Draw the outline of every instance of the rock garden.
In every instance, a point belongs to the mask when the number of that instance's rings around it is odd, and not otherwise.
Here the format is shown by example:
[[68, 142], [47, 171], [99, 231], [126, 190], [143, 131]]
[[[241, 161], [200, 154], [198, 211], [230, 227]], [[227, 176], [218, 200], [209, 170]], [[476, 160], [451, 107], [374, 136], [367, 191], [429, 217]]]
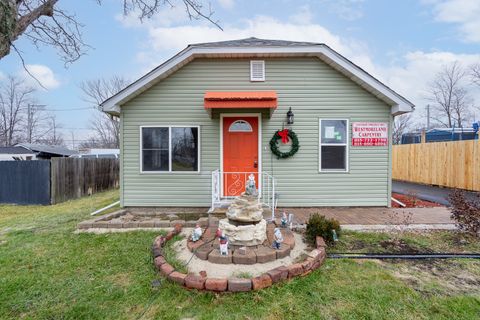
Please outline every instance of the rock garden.
[[[153, 211], [137, 214], [124, 210], [118, 211], [99, 218], [83, 222], [78, 225], [79, 229], [98, 229], [165, 228], [169, 230], [166, 236], [156, 236], [152, 246], [152, 250], [155, 266], [162, 275], [186, 288], [220, 292], [224, 291], [235, 292], [258, 290], [297, 276], [303, 276], [320, 267], [326, 257], [325, 241], [320, 236], [309, 239], [309, 245], [302, 233], [305, 230], [293, 225], [291, 216], [283, 213], [281, 219], [265, 219], [262, 205], [259, 201], [253, 177], [243, 194], [235, 199], [224, 212], [216, 215], [188, 214], [189, 220], [183, 220], [180, 212], [158, 214]], [[170, 241], [175, 257], [183, 266], [182, 270], [176, 270], [165, 256], [165, 247]]]

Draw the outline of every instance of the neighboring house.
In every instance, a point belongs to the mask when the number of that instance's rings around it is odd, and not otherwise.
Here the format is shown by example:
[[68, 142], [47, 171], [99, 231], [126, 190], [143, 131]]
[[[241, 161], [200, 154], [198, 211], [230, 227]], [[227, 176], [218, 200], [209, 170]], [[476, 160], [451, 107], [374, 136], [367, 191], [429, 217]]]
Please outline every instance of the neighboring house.
[[118, 159], [120, 154], [120, 150], [118, 149], [114, 149], [90, 148], [92, 149], [82, 150], [81, 149], [80, 153], [72, 155], [71, 157], [76, 158], [111, 158]]
[[[391, 126], [394, 116], [412, 111], [413, 104], [326, 45], [322, 44], [248, 38], [248, 39], [191, 45], [103, 103], [103, 111], [121, 118], [121, 175], [121, 206], [175, 206], [214, 207], [227, 204], [230, 199], [243, 191], [248, 174], [254, 173], [261, 192], [261, 201], [270, 207], [277, 199], [279, 206], [301, 207], [326, 206], [390, 206], [391, 190]], [[287, 159], [277, 159], [271, 152], [269, 142], [276, 131], [287, 127], [297, 134], [300, 147], [297, 153]], [[357, 138], [372, 129], [378, 140]], [[291, 109], [293, 117], [293, 124], [288, 125], [287, 112]], [[289, 151], [289, 146], [280, 144], [280, 149]], [[352, 141], [352, 128], [355, 128], [356, 138]]]
[[[434, 142], [453, 141], [472, 140], [479, 139], [479, 123], [474, 123], [473, 127], [463, 128], [433, 128], [425, 131], [425, 142]], [[408, 144], [421, 143], [422, 137], [423, 132], [419, 131], [415, 132], [406, 133], [402, 134], [401, 144]]]
[[76, 151], [67, 148], [62, 146], [53, 146], [49, 145], [37, 144], [22, 143], [17, 145], [18, 147], [22, 147], [26, 149], [30, 150], [36, 154], [37, 159], [50, 159], [54, 157], [68, 157], [76, 153]]
[[0, 147], [0, 161], [11, 160], [11, 161], [18, 160], [36, 160], [36, 154], [30, 150], [20, 146], [16, 146], [12, 147]]

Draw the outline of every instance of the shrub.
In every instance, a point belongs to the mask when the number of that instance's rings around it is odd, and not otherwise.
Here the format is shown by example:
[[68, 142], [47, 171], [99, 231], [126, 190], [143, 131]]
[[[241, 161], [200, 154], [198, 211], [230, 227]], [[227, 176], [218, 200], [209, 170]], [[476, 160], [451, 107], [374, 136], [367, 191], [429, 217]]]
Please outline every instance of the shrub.
[[308, 221], [306, 229], [306, 237], [308, 242], [314, 245], [316, 240], [316, 236], [322, 236], [327, 243], [333, 243], [334, 239], [332, 231], [334, 229], [338, 237], [340, 234], [340, 224], [337, 220], [333, 219], [326, 218], [325, 216], [316, 213], [311, 215]]
[[476, 236], [480, 236], [480, 193], [477, 194], [476, 198], [470, 200], [465, 198], [465, 192], [459, 190], [455, 190], [449, 197], [450, 204], [452, 205], [451, 211], [452, 213], [451, 218], [455, 221], [457, 226], [460, 230], [471, 234]]

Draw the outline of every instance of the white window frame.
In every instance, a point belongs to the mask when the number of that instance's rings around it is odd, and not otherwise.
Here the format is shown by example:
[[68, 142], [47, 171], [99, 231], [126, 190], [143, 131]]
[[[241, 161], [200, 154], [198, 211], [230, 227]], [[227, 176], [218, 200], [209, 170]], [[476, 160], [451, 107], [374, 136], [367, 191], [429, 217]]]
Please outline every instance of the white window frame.
[[[185, 124], [185, 125], [160, 125], [147, 125], [139, 127], [140, 137], [140, 143], [139, 147], [140, 155], [140, 174], [177, 174], [179, 173], [184, 174], [196, 174], [200, 173], [201, 163], [201, 133], [200, 126], [198, 125]], [[168, 128], [169, 136], [169, 140], [168, 144], [169, 150], [169, 171], [143, 171], [143, 128]], [[172, 135], [172, 128], [178, 128], [197, 128], [198, 136], [198, 147], [197, 152], [198, 166], [197, 171], [172, 171], [172, 145], [171, 141]]]
[[[319, 155], [319, 160], [318, 164], [320, 173], [349, 173], [349, 155], [350, 133], [350, 128], [349, 119], [345, 118], [319, 118], [319, 147], [318, 151]], [[322, 153], [321, 149], [322, 145], [325, 146], [345, 146], [346, 148], [345, 153], [346, 151], [345, 158], [345, 169], [322, 169]], [[346, 136], [345, 143], [322, 143], [322, 120], [346, 121]]]
[[[250, 63], [250, 81], [253, 82], [264, 82], [265, 80], [265, 61], [263, 60], [251, 60]], [[262, 72], [263, 76], [260, 80], [260, 78], [254, 78], [253, 75], [253, 65], [254, 63], [258, 63], [261, 62], [262, 64]]]

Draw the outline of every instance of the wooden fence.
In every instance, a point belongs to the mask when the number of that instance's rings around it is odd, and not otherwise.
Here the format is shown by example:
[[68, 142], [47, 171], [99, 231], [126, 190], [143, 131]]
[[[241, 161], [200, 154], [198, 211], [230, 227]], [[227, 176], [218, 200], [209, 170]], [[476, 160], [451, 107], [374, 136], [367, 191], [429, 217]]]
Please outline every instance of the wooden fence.
[[98, 192], [119, 187], [119, 160], [106, 158], [91, 159], [85, 158], [51, 158], [51, 203], [53, 204], [80, 197]]
[[53, 204], [114, 188], [119, 188], [119, 160], [104, 158], [93, 159], [85, 158], [53, 158], [49, 160], [13, 161], [0, 161], [0, 203], [25, 204]]
[[469, 190], [480, 191], [480, 140], [467, 140], [465, 141], [437, 142], [431, 143], [410, 144], [393, 146], [392, 173], [392, 178], [398, 180], [463, 189]]

